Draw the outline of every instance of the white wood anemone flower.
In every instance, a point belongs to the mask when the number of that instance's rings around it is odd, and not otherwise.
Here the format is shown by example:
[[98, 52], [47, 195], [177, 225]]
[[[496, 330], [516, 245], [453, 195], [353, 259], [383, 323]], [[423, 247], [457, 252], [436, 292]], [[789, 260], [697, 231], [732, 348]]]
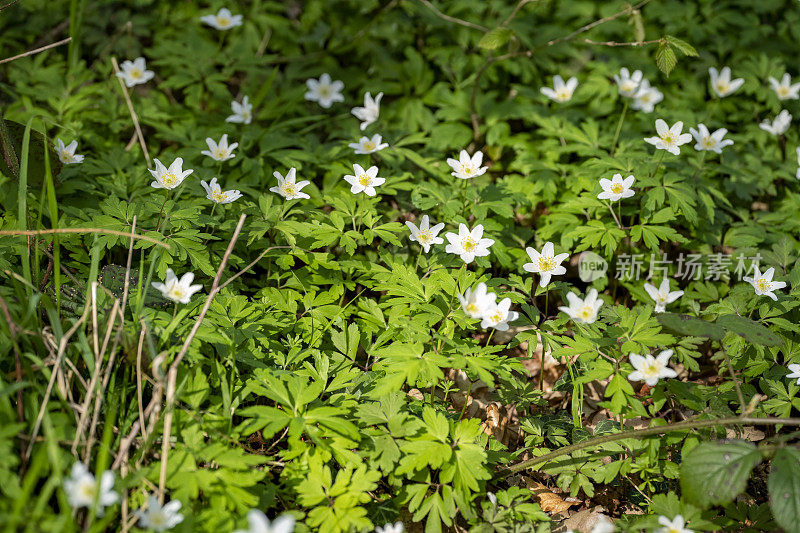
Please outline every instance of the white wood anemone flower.
[[211, 137], [205, 139], [209, 150], [201, 150], [201, 154], [210, 157], [215, 160], [221, 162], [226, 161], [235, 157], [234, 151], [238, 146], [239, 142], [228, 144], [228, 134], [223, 134], [218, 144]]
[[388, 523], [383, 526], [376, 526], [375, 533], [404, 533], [405, 531], [404, 526], [402, 522], [399, 521], [393, 524]]
[[225, 8], [221, 8], [216, 14], [207, 15], [200, 17], [200, 20], [206, 24], [218, 30], [228, 30], [234, 27], [241, 26], [243, 22], [243, 15], [239, 14], [233, 15], [229, 9]]
[[326, 109], [331, 107], [334, 102], [340, 102], [344, 101], [344, 97], [341, 93], [344, 87], [344, 83], [338, 80], [333, 81], [328, 73], [323, 73], [318, 80], [311, 78], [306, 81], [307, 91], [304, 96], [306, 100], [316, 102], [322, 107]]
[[566, 268], [560, 264], [570, 256], [567, 252], [555, 255], [553, 242], [546, 242], [543, 247], [541, 253], [531, 247], [525, 249], [532, 262], [523, 265], [523, 269], [528, 272], [535, 273], [540, 275], [540, 287], [547, 287], [553, 275], [562, 275], [566, 273]]
[[644, 381], [648, 386], [652, 387], [656, 385], [660, 379], [667, 378], [673, 378], [677, 376], [677, 372], [668, 367], [669, 358], [673, 355], [673, 350], [669, 349], [660, 352], [658, 356], [654, 358], [650, 353], [643, 356], [633, 353], [629, 354], [629, 360], [635, 370], [628, 375], [628, 381]]
[[354, 194], [363, 193], [371, 197], [376, 195], [375, 187], [379, 186], [385, 183], [385, 179], [377, 176], [378, 170], [378, 166], [373, 166], [366, 170], [358, 164], [353, 164], [354, 175], [345, 175], [344, 180], [351, 185], [350, 191]]
[[231, 107], [233, 114], [229, 116], [225, 119], [225, 122], [250, 124], [252, 120], [252, 115], [253, 107], [250, 103], [247, 95], [244, 95], [241, 104], [235, 100], [231, 102]]
[[269, 189], [270, 191], [282, 195], [286, 200], [303, 199], [308, 199], [311, 197], [307, 194], [300, 191], [312, 182], [305, 180], [298, 182], [296, 180], [296, 168], [291, 167], [284, 178], [277, 170], [272, 174], [278, 181], [278, 185]]
[[184, 516], [178, 512], [181, 508], [182, 504], [179, 500], [173, 500], [166, 503], [162, 506], [155, 495], [149, 495], [147, 506], [144, 510], [140, 509], [135, 513], [139, 520], [139, 526], [144, 529], [152, 529], [159, 532], [162, 532], [172, 528], [184, 520]]
[[799, 146], [796, 150], [797, 159], [798, 163], [798, 169], [796, 173], [796, 177], [799, 181], [800, 179], [800, 148]]
[[293, 533], [295, 526], [295, 518], [289, 513], [278, 516], [272, 523], [262, 511], [256, 509], [252, 509], [247, 513], [247, 517], [249, 528], [246, 530], [235, 530], [234, 533]]
[[611, 180], [602, 177], [599, 181], [602, 191], [597, 197], [599, 199], [607, 199], [613, 202], [634, 196], [635, 192], [631, 188], [636, 178], [632, 174], [623, 179], [621, 174], [614, 174]]
[[787, 369], [791, 372], [785, 376], [788, 379], [797, 379], [797, 385], [800, 385], [800, 364], [789, 364]]
[[682, 133], [683, 121], [676, 122], [673, 126], [669, 127], [665, 121], [659, 118], [655, 122], [656, 131], [658, 136], [654, 137], [644, 138], [645, 142], [654, 145], [656, 149], [660, 149], [665, 150], [675, 155], [680, 155], [680, 146], [689, 142], [692, 140], [692, 135], [688, 133]]
[[509, 323], [514, 321], [519, 317], [519, 313], [514, 311], [510, 311], [511, 302], [510, 298], [505, 298], [487, 311], [482, 318], [481, 327], [485, 329], [490, 327], [500, 331], [507, 331], [509, 328]]
[[404, 222], [410, 231], [409, 240], [420, 243], [425, 253], [429, 253], [431, 245], [436, 244], [441, 244], [444, 242], [442, 238], [437, 236], [444, 227], [446, 225], [442, 222], [431, 227], [428, 214], [422, 216], [418, 227], [413, 223], [409, 221]]
[[773, 281], [772, 282], [775, 270], [772, 266], [762, 274], [759, 269], [759, 267], [754, 265], [754, 273], [753, 277], [742, 277], [743, 281], [750, 283], [754, 288], [756, 295], [760, 296], [764, 295], [769, 297], [775, 301], [778, 299], [774, 292], [787, 286], [786, 282], [780, 281]]
[[62, 164], [73, 164], [82, 163], [84, 159], [84, 155], [76, 154], [78, 144], [76, 140], [71, 141], [68, 145], [64, 145], [63, 141], [59, 138], [56, 139], [56, 151]]
[[731, 79], [731, 69], [725, 65], [719, 72], [713, 67], [708, 68], [712, 90], [720, 98], [728, 96], [738, 90], [744, 83], [744, 79], [741, 78]]
[[784, 134], [788, 129], [792, 119], [792, 115], [786, 110], [784, 109], [771, 121], [767, 118], [758, 125], [763, 130], [776, 136]]
[[190, 302], [192, 295], [202, 289], [203, 285], [197, 284], [191, 285], [195, 274], [191, 272], [185, 273], [179, 280], [171, 268], [167, 268], [166, 277], [164, 283], [156, 282], [152, 282], [153, 287], [161, 292], [164, 297], [176, 303], [187, 304]]
[[566, 295], [569, 306], [560, 306], [559, 309], [568, 315], [570, 319], [577, 323], [588, 324], [594, 323], [597, 319], [597, 315], [604, 302], [598, 298], [598, 291], [592, 287], [587, 293], [585, 299], [581, 299], [576, 293], [571, 292]]
[[448, 158], [447, 163], [454, 171], [450, 174], [457, 178], [465, 180], [480, 176], [484, 174], [488, 170], [488, 166], [481, 167], [483, 156], [482, 151], [477, 151], [471, 158], [466, 150], [462, 150], [459, 155], [459, 159]]
[[570, 77], [565, 83], [561, 75], [555, 75], [553, 78], [553, 88], [547, 87], [540, 88], [540, 92], [551, 100], [561, 103], [567, 102], [571, 100], [578, 85], [578, 81], [576, 77]]
[[663, 99], [663, 93], [658, 88], [650, 86], [649, 81], [644, 78], [639, 89], [635, 94], [631, 105], [632, 109], [649, 113], [653, 111], [656, 104], [660, 103]]
[[631, 74], [627, 68], [623, 67], [620, 71], [619, 75], [614, 74], [613, 78], [617, 84], [618, 90], [620, 95], [627, 98], [634, 98], [639, 90], [643, 80], [643, 76], [641, 70], [636, 70]]
[[445, 252], [457, 255], [467, 264], [471, 263], [476, 257], [484, 257], [490, 255], [489, 248], [496, 242], [492, 239], [482, 237], [484, 229], [482, 225], [478, 224], [471, 230], [464, 224], [460, 222], [458, 233], [449, 232], [445, 234], [445, 238], [450, 242], [446, 245]]
[[239, 190], [234, 190], [222, 191], [221, 187], [217, 182], [217, 178], [212, 178], [210, 182], [201, 181], [201, 185], [205, 190], [207, 194], [206, 198], [217, 204], [227, 204], [235, 201], [243, 196]]
[[173, 189], [180, 185], [185, 178], [193, 172], [193, 169], [182, 170], [183, 159], [178, 156], [168, 168], [163, 165], [158, 159], [154, 159], [156, 170], [147, 169], [155, 179], [150, 185], [154, 188], [163, 188], [169, 190]]
[[364, 136], [361, 137], [357, 143], [349, 143], [348, 146], [353, 149], [355, 154], [370, 154], [381, 150], [389, 146], [388, 143], [382, 143], [382, 136], [378, 134], [374, 134], [371, 138]]
[[119, 494], [113, 490], [114, 480], [113, 471], [107, 470], [101, 474], [100, 483], [98, 484], [93, 474], [89, 472], [87, 466], [80, 462], [76, 462], [72, 467], [70, 474], [63, 482], [63, 487], [70, 505], [75, 509], [83, 507], [91, 508], [97, 498], [97, 509], [98, 515], [102, 515], [105, 507], [115, 504], [119, 501]]
[[647, 283], [643, 286], [645, 290], [655, 303], [654, 312], [659, 313], [665, 312], [667, 305], [674, 302], [684, 294], [684, 291], [680, 290], [676, 291], [670, 291], [670, 279], [665, 277], [657, 289], [655, 285]]
[[792, 79], [790, 74], [785, 73], [780, 81], [779, 81], [773, 77], [768, 78], [770, 84], [773, 90], [776, 94], [779, 100], [791, 100], [789, 99], [797, 100], [800, 96], [800, 83], [791, 84]]
[[477, 319], [482, 319], [495, 305], [497, 295], [492, 292], [488, 292], [486, 283], [480, 282], [475, 289], [467, 288], [463, 296], [459, 294], [457, 296], [463, 311], [472, 318]]
[[686, 526], [685, 521], [682, 515], [678, 514], [671, 520], [666, 516], [660, 516], [658, 520], [659, 524], [664, 527], [657, 529], [655, 533], [694, 533], [694, 531], [685, 527]]
[[127, 87], [133, 87], [137, 85], [146, 83], [154, 77], [154, 72], [146, 69], [146, 61], [144, 57], [139, 57], [132, 61], [126, 59], [120, 66], [121, 72], [116, 73], [116, 76], [122, 79]]
[[733, 140], [723, 138], [729, 131], [725, 128], [721, 128], [712, 133], [710, 133], [707, 127], [702, 123], [698, 125], [697, 130], [690, 128], [689, 130], [696, 142], [694, 148], [699, 151], [712, 151], [720, 155], [723, 147], [735, 144]]
[[370, 92], [366, 92], [364, 99], [364, 106], [352, 108], [351, 112], [355, 117], [361, 121], [360, 130], [363, 131], [371, 124], [378, 120], [380, 109], [380, 102], [383, 96], [383, 92], [378, 93], [375, 98], [372, 97]]

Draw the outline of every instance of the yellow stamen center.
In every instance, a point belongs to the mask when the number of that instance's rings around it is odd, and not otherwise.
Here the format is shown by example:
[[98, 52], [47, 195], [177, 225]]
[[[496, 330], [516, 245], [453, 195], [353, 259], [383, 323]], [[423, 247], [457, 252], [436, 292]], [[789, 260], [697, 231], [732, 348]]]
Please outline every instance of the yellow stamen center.
[[547, 272], [554, 269], [556, 265], [554, 260], [552, 257], [548, 257], [540, 256], [538, 260], [538, 264], [540, 272]]
[[94, 499], [96, 492], [96, 483], [85, 483], [80, 486], [79, 490], [82, 496], [88, 499]]
[[477, 246], [477, 242], [473, 239], [470, 237], [467, 238], [462, 240], [461, 245], [462, 243], [462, 247], [465, 252], [473, 252]]
[[667, 132], [662, 136], [662, 140], [665, 144], [670, 145], [674, 144], [675, 142], [675, 136], [671, 133], [673, 132]]
[[217, 159], [224, 159], [227, 155], [227, 151], [222, 149], [223, 148], [216, 148], [214, 151], [214, 157]]
[[170, 297], [176, 300], [184, 299], [186, 292], [182, 286], [176, 284], [170, 289], [169, 293]]
[[621, 91], [628, 93], [632, 92], [637, 86], [638, 85], [634, 82], [630, 80], [625, 80], [620, 86]]
[[478, 307], [475, 303], [471, 302], [467, 304], [466, 309], [470, 314], [474, 314], [478, 311]]
[[701, 143], [703, 147], [709, 149], [713, 148], [716, 144], [716, 143], [713, 138], [709, 137], [707, 137], [703, 138]]
[[358, 180], [359, 184], [365, 187], [369, 186], [371, 182], [371, 178], [366, 174], [361, 174], [358, 178]]
[[371, 141], [367, 141], [363, 143], [363, 148], [368, 151], [374, 150], [376, 146], [377, 145], [373, 142]]
[[646, 363], [641, 371], [645, 376], [649, 377], [653, 377], [658, 375], [662, 367], [656, 362], [652, 362], [650, 363]]
[[168, 172], [162, 176], [161, 181], [162, 185], [167, 186], [165, 187], [171, 188], [175, 186], [177, 182], [177, 178], [172, 172]]
[[135, 79], [137, 79], [141, 78], [143, 73], [142, 72], [139, 68], [133, 67], [130, 71], [130, 76]]
[[297, 188], [295, 184], [293, 183], [284, 183], [283, 188], [282, 186], [283, 194], [288, 197], [291, 196], [295, 196], [297, 193]]
[[756, 281], [756, 286], [758, 290], [764, 292], [768, 291], [770, 287], [770, 283], [764, 279], [762, 278], [761, 278]]
[[572, 95], [570, 91], [565, 88], [563, 88], [556, 91], [556, 99], [561, 102], [565, 102], [569, 100], [570, 99]]
[[610, 184], [610, 189], [612, 193], [617, 194], [621, 194], [623, 191], [623, 185], [624, 184], [617, 182]]
[[492, 322], [496, 324], [500, 323], [503, 319], [503, 315], [502, 312], [498, 311], [489, 317]]
[[219, 203], [227, 200], [227, 195], [226, 193], [221, 191], [222, 190], [217, 190], [212, 192], [212, 196], [215, 202]]
[[231, 19], [227, 17], [217, 17], [217, 22], [219, 26], [226, 27], [230, 25], [231, 21]]
[[789, 95], [789, 87], [785, 86], [782, 85], [778, 87], [776, 91], [777, 95], [781, 97], [785, 97]]
[[420, 230], [417, 235], [417, 240], [421, 243], [425, 243], [429, 242], [432, 238], [430, 232], [426, 230]]
[[716, 85], [717, 91], [724, 94], [730, 91], [730, 84], [724, 81], [718, 81]]
[[473, 169], [472, 167], [468, 165], [464, 165], [462, 168], [462, 172], [467, 175], [471, 175], [473, 173]]
[[584, 306], [577, 313], [579, 317], [585, 321], [587, 321], [592, 317], [594, 313], [594, 309], [592, 307], [588, 306]]

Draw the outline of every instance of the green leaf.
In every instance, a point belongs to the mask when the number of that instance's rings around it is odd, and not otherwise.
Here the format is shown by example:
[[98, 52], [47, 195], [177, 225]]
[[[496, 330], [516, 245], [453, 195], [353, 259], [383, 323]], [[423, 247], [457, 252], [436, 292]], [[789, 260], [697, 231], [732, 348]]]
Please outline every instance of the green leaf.
[[683, 495], [691, 502], [704, 508], [714, 505], [720, 505], [729, 503], [744, 490], [752, 469], [761, 461], [761, 455], [752, 443], [741, 441], [734, 441], [725, 443], [702, 443], [685, 455], [682, 462], [680, 479]]
[[687, 42], [672, 36], [667, 35], [666, 39], [669, 43], [680, 51], [686, 56], [697, 57], [698, 53], [694, 47]]
[[717, 324], [699, 319], [699, 318], [684, 314], [668, 313], [662, 313], [657, 316], [658, 321], [667, 329], [686, 336], [703, 337], [716, 340], [721, 340], [725, 334], [725, 329]]
[[505, 45], [509, 40], [513, 33], [511, 29], [501, 27], [500, 28], [496, 28], [486, 33], [479, 41], [478, 46], [487, 50], [495, 50]]
[[800, 451], [793, 448], [784, 448], [777, 451], [771, 463], [768, 484], [770, 504], [776, 522], [788, 533], [800, 533], [800, 496]]
[[677, 59], [675, 53], [667, 42], [661, 42], [656, 50], [655, 57], [657, 67], [668, 77], [670, 73], [674, 68], [677, 62]]
[[736, 315], [723, 315], [717, 318], [717, 324], [742, 337], [749, 343], [765, 346], [778, 346], [782, 344], [782, 338], [764, 326], [750, 319]]

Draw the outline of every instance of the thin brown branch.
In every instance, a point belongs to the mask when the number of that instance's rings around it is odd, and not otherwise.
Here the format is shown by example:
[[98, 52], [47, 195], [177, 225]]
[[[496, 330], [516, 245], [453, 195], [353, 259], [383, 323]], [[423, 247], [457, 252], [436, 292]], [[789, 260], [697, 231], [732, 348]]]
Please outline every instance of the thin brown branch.
[[34, 55], [41, 52], [70, 42], [73, 38], [69, 37], [62, 40], [42, 47], [25, 52], [21, 54], [0, 60], [0, 64], [1, 64], [13, 61], [17, 59], [29, 56]]
[[132, 119], [137, 136], [138, 136], [140, 145], [148, 167], [151, 167], [151, 162], [148, 149], [144, 140], [137, 116], [134, 110], [128, 91], [122, 78], [117, 75], [121, 74], [115, 57], [112, 57], [111, 60], [116, 76], [121, 88], [127, 106]]
[[551, 46], [558, 43], [570, 40], [576, 36], [604, 23], [612, 21], [621, 16], [632, 13], [650, 2], [652, 0], [644, 0], [634, 6], [629, 6], [614, 14], [597, 20], [582, 27], [563, 37], [552, 40], [546, 43], [546, 46]]
[[56, 228], [58, 229], [34, 230], [0, 230], [0, 236], [29, 236], [55, 234], [69, 234], [96, 233], [129, 237], [150, 242], [169, 250], [171, 245], [148, 236], [136, 234], [134, 235], [128, 232], [99, 228]]
[[485, 32], [489, 32], [489, 28], [461, 19], [447, 15], [442, 12], [437, 8], [428, 0], [418, 0], [441, 19], [467, 27]]
[[289, 249], [294, 248], [291, 246], [273, 246], [266, 249], [254, 260], [249, 264], [223, 283], [219, 288], [220, 292], [224, 288], [230, 283], [242, 275], [246, 272], [256, 264], [270, 251], [276, 249]]
[[187, 336], [179, 352], [169, 368], [166, 395], [166, 406], [164, 420], [164, 429], [162, 435], [162, 448], [158, 495], [159, 501], [163, 502], [167, 470], [167, 464], [170, 445], [170, 437], [178, 368], [201, 324], [215, 296], [220, 290], [219, 282], [241, 231], [246, 215], [242, 214], [237, 225], [222, 259], [207, 298], [191, 330]]
[[607, 41], [605, 42], [594, 41], [589, 39], [584, 39], [583, 42], [587, 44], [614, 47], [627, 46], [634, 47], [643, 46], [660, 43], [663, 39], [658, 39], [646, 41], [624, 42]]

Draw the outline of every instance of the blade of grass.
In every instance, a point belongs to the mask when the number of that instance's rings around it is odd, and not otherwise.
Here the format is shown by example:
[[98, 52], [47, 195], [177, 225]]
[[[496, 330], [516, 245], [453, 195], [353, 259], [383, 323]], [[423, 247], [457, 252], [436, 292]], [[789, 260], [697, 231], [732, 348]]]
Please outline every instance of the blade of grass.
[[[30, 118], [27, 123], [24, 131], [21, 152], [21, 159], [18, 190], [18, 224], [21, 230], [27, 230], [27, 204], [29, 149], [32, 123], [34, 118]], [[22, 263], [23, 277], [32, 286], [30, 260], [29, 253], [23, 253], [21, 259]], [[29, 296], [32, 294], [32, 288], [26, 285], [26, 291]], [[29, 240], [26, 244], [26, 249], [30, 249]]]
[[[47, 190], [47, 197], [51, 228], [58, 229], [58, 206], [50, 162], [47, 136], [43, 136], [44, 142], [44, 155], [45, 179]], [[56, 298], [56, 306], [59, 313], [61, 308], [61, 293], [60, 289], [61, 283], [60, 254], [59, 238], [57, 233], [53, 233], [53, 280]]]

